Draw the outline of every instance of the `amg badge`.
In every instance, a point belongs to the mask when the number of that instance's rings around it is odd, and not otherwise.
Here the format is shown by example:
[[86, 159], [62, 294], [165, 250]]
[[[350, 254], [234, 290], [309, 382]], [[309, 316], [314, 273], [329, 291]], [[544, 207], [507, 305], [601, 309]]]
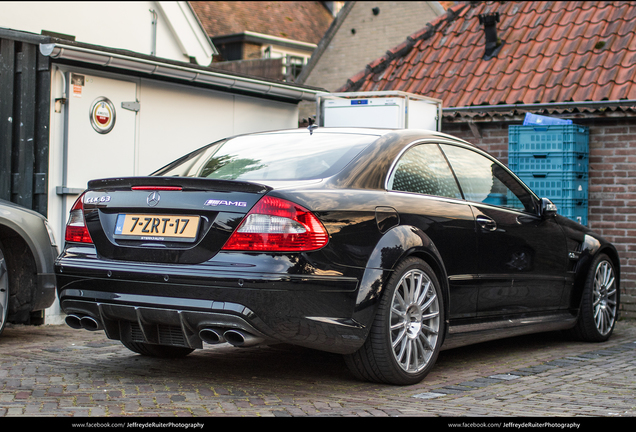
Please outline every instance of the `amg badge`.
[[217, 206], [222, 205], [226, 206], [245, 207], [247, 206], [247, 202], [241, 201], [236, 201], [220, 200], [210, 199], [210, 200], [205, 201], [204, 206]]

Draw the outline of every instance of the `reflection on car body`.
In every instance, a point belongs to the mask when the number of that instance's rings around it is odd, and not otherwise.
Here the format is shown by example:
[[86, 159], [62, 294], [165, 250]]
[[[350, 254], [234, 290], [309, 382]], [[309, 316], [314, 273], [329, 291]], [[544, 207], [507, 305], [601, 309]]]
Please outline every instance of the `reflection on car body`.
[[[352, 373], [360, 379], [397, 384], [418, 383], [432, 368], [441, 349], [532, 332], [567, 330], [580, 339], [598, 341], [609, 339], [618, 313], [620, 264], [615, 247], [588, 229], [556, 214], [554, 204], [533, 194], [515, 175], [495, 159], [466, 142], [445, 134], [420, 130], [338, 129], [316, 128], [248, 134], [218, 141], [183, 157], [147, 177], [93, 180], [71, 210], [64, 249], [56, 264], [60, 302], [71, 327], [103, 331], [135, 352], [153, 356], [183, 356], [206, 345], [226, 342], [239, 346], [282, 342], [343, 354]], [[140, 225], [121, 225], [129, 216], [157, 221], [157, 228], [183, 218], [197, 218], [197, 232], [181, 236], [137, 236]]]

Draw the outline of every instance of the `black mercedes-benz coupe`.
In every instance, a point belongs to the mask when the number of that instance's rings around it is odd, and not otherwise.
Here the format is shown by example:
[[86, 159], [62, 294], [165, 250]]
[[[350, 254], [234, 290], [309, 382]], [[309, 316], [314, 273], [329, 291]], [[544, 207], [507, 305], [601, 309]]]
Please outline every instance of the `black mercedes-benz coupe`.
[[587, 228], [559, 215], [551, 201], [538, 197], [501, 163], [465, 141], [441, 133], [413, 130], [311, 128], [248, 134], [217, 141], [185, 156], [146, 177], [114, 178], [91, 181], [71, 210], [66, 232], [66, 245], [56, 264], [59, 300], [70, 327], [100, 330], [138, 354], [162, 357], [184, 356], [208, 344], [229, 343], [236, 346], [283, 343], [343, 354], [352, 373], [360, 379], [402, 385], [420, 382], [433, 366], [440, 350], [494, 339], [536, 332], [566, 330], [582, 340], [603, 341], [610, 337], [617, 319], [619, 300], [619, 259], [616, 248]]

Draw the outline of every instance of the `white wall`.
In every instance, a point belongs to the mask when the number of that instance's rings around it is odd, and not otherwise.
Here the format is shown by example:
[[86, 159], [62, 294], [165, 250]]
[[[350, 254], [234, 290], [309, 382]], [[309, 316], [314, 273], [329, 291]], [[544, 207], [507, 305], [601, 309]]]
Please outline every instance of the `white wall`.
[[141, 83], [140, 102], [141, 100], [139, 144], [139, 163], [137, 169], [138, 174], [145, 175], [163, 166], [188, 152], [219, 139], [237, 134], [277, 129], [297, 127], [297, 105], [250, 97], [225, 93], [211, 90], [144, 79]]
[[[179, 61], [189, 61], [188, 52], [204, 65], [209, 65], [211, 57], [201, 54], [210, 47], [199, 46], [195, 36], [199, 36], [198, 28], [182, 31], [188, 24], [178, 25], [184, 18], [177, 2], [127, 1], [122, 2], [52, 1], [0, 1], [0, 27], [40, 34], [44, 30], [75, 36], [75, 41], [121, 49], [125, 49], [144, 54], [151, 54], [152, 42], [152, 18], [151, 9], [158, 12], [156, 56]], [[160, 3], [165, 3], [182, 38], [178, 38], [171, 29]], [[187, 45], [180, 47], [180, 43]]]

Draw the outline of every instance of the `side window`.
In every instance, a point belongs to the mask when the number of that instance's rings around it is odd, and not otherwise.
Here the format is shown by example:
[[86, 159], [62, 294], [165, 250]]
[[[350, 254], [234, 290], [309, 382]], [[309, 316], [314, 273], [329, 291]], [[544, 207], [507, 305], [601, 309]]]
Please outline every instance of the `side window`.
[[461, 199], [461, 192], [445, 158], [436, 144], [421, 144], [411, 148], [404, 153], [398, 162], [389, 180], [388, 185], [389, 190], [410, 192], [422, 194]]
[[520, 183], [498, 164], [474, 151], [460, 147], [449, 145], [442, 145], [443, 150], [449, 161], [458, 179], [466, 200], [476, 202], [480, 202], [534, 213], [534, 202], [531, 195]]

